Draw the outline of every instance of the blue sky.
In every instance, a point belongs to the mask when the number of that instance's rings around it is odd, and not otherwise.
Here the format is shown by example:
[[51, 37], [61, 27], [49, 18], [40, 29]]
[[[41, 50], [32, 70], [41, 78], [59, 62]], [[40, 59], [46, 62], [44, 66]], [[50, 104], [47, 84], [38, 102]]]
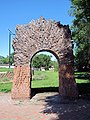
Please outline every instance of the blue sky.
[[0, 55], [5, 56], [9, 55], [8, 54], [8, 39], [9, 33], [8, 29], [10, 29], [14, 34], [15, 32], [15, 28], [17, 24], [25, 24], [29, 23], [32, 19], [37, 19], [41, 16], [45, 18], [46, 19], [50, 19], [54, 20], [59, 21], [63, 24], [67, 24], [71, 25], [72, 23], [73, 18], [68, 15], [68, 10], [69, 10], [71, 5], [70, 0], [0, 0]]

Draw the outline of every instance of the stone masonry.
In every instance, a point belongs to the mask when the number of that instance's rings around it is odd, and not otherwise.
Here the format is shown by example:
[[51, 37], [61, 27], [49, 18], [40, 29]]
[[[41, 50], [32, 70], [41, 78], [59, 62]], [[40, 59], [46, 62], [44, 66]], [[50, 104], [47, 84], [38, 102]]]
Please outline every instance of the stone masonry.
[[72, 48], [71, 33], [68, 25], [63, 25], [58, 22], [50, 20], [45, 20], [44, 18], [40, 17], [39, 19], [35, 21], [33, 19], [29, 24], [23, 25], [17, 25], [16, 30], [16, 35], [13, 41], [14, 55], [15, 66], [14, 71], [14, 77], [12, 91], [12, 98], [15, 99], [23, 99], [30, 98], [31, 96], [31, 63], [33, 56], [37, 53], [41, 51], [48, 51], [52, 53], [57, 58], [59, 66], [59, 84], [60, 82], [59, 90], [60, 96], [63, 98], [76, 98], [78, 95], [77, 88], [74, 77], [73, 60], [73, 53]]

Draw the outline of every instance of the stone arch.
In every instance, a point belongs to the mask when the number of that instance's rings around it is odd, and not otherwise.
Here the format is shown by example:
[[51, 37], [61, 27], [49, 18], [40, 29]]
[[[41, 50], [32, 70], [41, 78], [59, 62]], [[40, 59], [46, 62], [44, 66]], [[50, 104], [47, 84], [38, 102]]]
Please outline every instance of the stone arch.
[[30, 60], [32, 59], [33, 55], [39, 51], [45, 50], [46, 51], [52, 51], [57, 57], [58, 55], [58, 61], [60, 66], [59, 69], [59, 74], [60, 78], [59, 80], [61, 83], [61, 87], [59, 88], [59, 92], [62, 98], [73, 98], [77, 97], [77, 89], [74, 77], [73, 60], [73, 53], [72, 48], [71, 33], [68, 25], [63, 25], [58, 22], [50, 20], [45, 20], [44, 18], [40, 17], [38, 20], [34, 21], [34, 19], [31, 23], [24, 25], [18, 25], [16, 28], [16, 36], [13, 41], [14, 55], [14, 61], [15, 65], [14, 72], [14, 78], [12, 90], [12, 98], [30, 98], [31, 94], [30, 83]]

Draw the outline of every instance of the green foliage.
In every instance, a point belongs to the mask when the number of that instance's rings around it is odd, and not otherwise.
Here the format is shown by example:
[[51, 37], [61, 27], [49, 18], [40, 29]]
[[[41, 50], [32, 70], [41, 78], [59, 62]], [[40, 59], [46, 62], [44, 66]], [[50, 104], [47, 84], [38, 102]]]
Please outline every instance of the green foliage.
[[0, 56], [0, 64], [2, 64], [2, 59], [5, 57], [1, 56]]
[[90, 64], [90, 49], [88, 45], [87, 45], [82, 49], [78, 48], [78, 49], [76, 53], [75, 60], [75, 64], [78, 70], [80, 71], [84, 70], [85, 71], [89, 70]]
[[41, 54], [34, 56], [34, 57], [32, 61], [32, 66], [36, 68], [39, 68], [44, 67], [46, 71], [47, 70], [48, 70], [51, 65], [51, 56], [43, 54]]
[[58, 62], [57, 61], [53, 61], [54, 69], [54, 71], [58, 71]]
[[7, 57], [5, 58], [4, 56], [1, 60], [0, 58], [0, 63], [4, 64], [8, 64], [9, 60], [9, 58]]
[[71, 0], [72, 5], [70, 11], [69, 10], [70, 15], [75, 17], [73, 21], [73, 25], [71, 26], [72, 34], [73, 39], [76, 44], [75, 60], [75, 62], [77, 66], [78, 70], [89, 70], [90, 64], [90, 0]]
[[10, 64], [12, 65], [14, 62], [14, 54], [13, 52], [10, 56]]
[[[9, 56], [5, 57], [1, 57], [0, 62], [0, 63], [5, 64], [9, 64]], [[12, 65], [14, 62], [14, 54], [13, 52], [10, 56], [10, 64]]]

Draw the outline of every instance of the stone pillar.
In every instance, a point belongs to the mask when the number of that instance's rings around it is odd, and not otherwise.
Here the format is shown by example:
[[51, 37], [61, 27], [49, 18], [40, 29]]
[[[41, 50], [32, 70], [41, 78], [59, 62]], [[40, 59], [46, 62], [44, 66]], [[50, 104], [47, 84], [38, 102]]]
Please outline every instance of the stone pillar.
[[14, 71], [14, 77], [12, 91], [12, 96], [10, 96], [14, 99], [26, 99], [31, 97], [30, 84], [30, 66], [28, 65], [24, 65], [22, 66], [15, 66]]
[[59, 86], [59, 92], [62, 99], [66, 99], [64, 98], [70, 99], [74, 99], [78, 97], [78, 92], [75, 80], [74, 75], [74, 69], [72, 65], [62, 64], [60, 66], [60, 85], [62, 86]]

